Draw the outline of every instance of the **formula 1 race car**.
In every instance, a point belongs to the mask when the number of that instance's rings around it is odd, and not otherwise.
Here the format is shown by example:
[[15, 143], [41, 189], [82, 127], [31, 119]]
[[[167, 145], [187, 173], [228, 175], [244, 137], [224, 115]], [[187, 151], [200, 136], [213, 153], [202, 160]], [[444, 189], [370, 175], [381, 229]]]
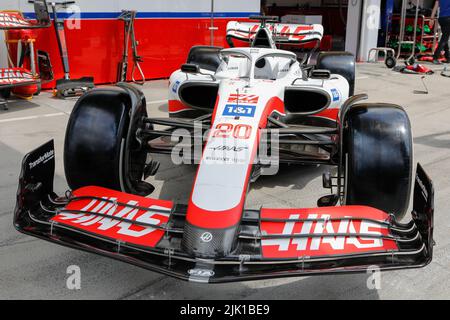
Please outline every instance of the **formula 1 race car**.
[[[148, 117], [145, 98], [139, 90], [129, 84], [94, 89], [80, 98], [74, 108], [67, 127], [64, 150], [65, 175], [70, 189], [63, 198], [53, 192], [55, 159], [53, 140], [24, 156], [14, 218], [15, 227], [21, 232], [63, 245], [107, 256], [184, 280], [213, 283], [278, 277], [367, 271], [368, 266], [378, 266], [381, 270], [422, 267], [431, 262], [433, 247], [433, 184], [419, 164], [413, 180], [412, 139], [409, 117], [399, 105], [362, 102], [366, 95], [354, 95], [355, 65], [353, 55], [343, 52], [319, 53], [316, 64], [311, 64], [312, 54], [306, 53], [300, 58], [293, 52], [277, 49], [276, 45], [320, 42], [323, 32], [321, 26], [284, 25], [276, 23], [271, 17], [257, 17], [262, 23], [229, 23], [227, 34], [229, 40], [247, 41], [251, 46], [238, 48], [193, 47], [186, 63], [171, 76], [169, 87], [169, 118]], [[324, 172], [322, 184], [332, 192], [319, 199], [317, 208], [273, 208], [247, 209], [244, 205], [249, 186], [263, 174], [274, 174], [274, 163], [297, 165], [324, 164], [336, 167], [336, 175]], [[199, 163], [189, 202], [182, 204], [147, 197], [155, 188], [145, 180], [157, 172], [159, 165], [150, 154], [165, 154], [174, 159]], [[408, 222], [400, 222], [408, 207], [413, 181], [415, 180], [412, 219]]]

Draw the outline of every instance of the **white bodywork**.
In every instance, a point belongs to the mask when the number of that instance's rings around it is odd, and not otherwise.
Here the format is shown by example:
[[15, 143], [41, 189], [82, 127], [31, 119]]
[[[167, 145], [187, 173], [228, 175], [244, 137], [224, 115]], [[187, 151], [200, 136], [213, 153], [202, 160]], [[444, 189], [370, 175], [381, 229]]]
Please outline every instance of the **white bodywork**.
[[[301, 67], [294, 53], [282, 50], [265, 48], [234, 48], [221, 50], [222, 61], [216, 72], [201, 70], [203, 74], [189, 75], [178, 70], [170, 76], [169, 99], [181, 102], [178, 93], [182, 83], [203, 81], [219, 83], [218, 95], [212, 121], [211, 132], [204, 148], [202, 158], [193, 188], [189, 210], [201, 210], [209, 212], [224, 213], [241, 212], [243, 207], [250, 174], [254, 158], [258, 147], [261, 130], [265, 128], [268, 116], [274, 113], [284, 114], [284, 96], [286, 87], [307, 88], [322, 92], [329, 97], [329, 105], [325, 111], [338, 110], [348, 97], [349, 85], [346, 79], [340, 75], [333, 74], [327, 79], [303, 79]], [[260, 64], [261, 59], [266, 61]], [[322, 116], [320, 113], [314, 116]]]

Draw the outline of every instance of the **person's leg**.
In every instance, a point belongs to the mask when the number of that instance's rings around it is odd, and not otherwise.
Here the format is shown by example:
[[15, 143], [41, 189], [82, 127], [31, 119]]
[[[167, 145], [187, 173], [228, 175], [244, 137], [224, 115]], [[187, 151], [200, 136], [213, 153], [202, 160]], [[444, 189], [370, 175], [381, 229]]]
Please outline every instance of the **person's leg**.
[[443, 18], [439, 18], [439, 23], [441, 27], [442, 34], [438, 47], [435, 52], [434, 54], [434, 58], [435, 60], [439, 59], [442, 51], [443, 49], [445, 52], [445, 58], [448, 59], [450, 58], [449, 45], [448, 43], [450, 35], [450, 17], [445, 17]]
[[440, 41], [433, 55], [433, 59], [436, 60], [438, 60], [440, 58], [441, 54], [442, 51], [445, 43], [443, 40], [442, 36]]
[[444, 45], [443, 49], [445, 52], [445, 58], [448, 60], [450, 60], [449, 42], [450, 34], [450, 17], [446, 17], [444, 22], [445, 28], [444, 26], [443, 37], [445, 42]]
[[450, 62], [450, 55], [449, 44], [447, 41], [444, 45], [444, 52], [445, 52], [444, 56], [448, 63], [449, 60]]

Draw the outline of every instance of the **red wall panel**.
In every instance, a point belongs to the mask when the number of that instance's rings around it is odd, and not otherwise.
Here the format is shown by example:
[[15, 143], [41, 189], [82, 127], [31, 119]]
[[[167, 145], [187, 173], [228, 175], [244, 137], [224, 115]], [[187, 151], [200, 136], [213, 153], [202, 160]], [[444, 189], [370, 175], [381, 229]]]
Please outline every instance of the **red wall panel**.
[[[210, 45], [210, 19], [195, 18], [197, 19], [137, 19], [135, 25], [136, 38], [139, 42], [138, 52], [144, 61], [141, 65], [147, 79], [166, 78], [184, 62], [190, 48], [194, 45]], [[72, 79], [84, 76], [94, 76], [96, 84], [116, 82], [117, 66], [121, 59], [124, 33], [123, 28], [123, 22], [115, 19], [82, 19], [81, 28], [71, 30], [66, 27], [66, 35]], [[53, 27], [43, 30], [38, 30], [37, 48], [49, 52], [52, 62], [56, 79], [64, 77]], [[215, 45], [226, 46], [225, 34], [227, 21], [244, 19], [223, 19], [215, 19], [215, 26], [219, 28], [215, 33]], [[52, 88], [55, 83], [48, 83], [45, 88]]]

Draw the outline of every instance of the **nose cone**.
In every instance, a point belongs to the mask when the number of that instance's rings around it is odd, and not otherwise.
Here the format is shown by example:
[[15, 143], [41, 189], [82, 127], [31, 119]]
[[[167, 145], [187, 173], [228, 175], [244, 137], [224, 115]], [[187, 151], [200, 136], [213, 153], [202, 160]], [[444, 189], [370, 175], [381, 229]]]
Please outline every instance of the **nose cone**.
[[182, 248], [187, 253], [194, 256], [204, 258], [219, 258], [227, 256], [234, 250], [237, 238], [238, 225], [225, 229], [205, 229], [197, 227], [186, 221], [182, 243]]

